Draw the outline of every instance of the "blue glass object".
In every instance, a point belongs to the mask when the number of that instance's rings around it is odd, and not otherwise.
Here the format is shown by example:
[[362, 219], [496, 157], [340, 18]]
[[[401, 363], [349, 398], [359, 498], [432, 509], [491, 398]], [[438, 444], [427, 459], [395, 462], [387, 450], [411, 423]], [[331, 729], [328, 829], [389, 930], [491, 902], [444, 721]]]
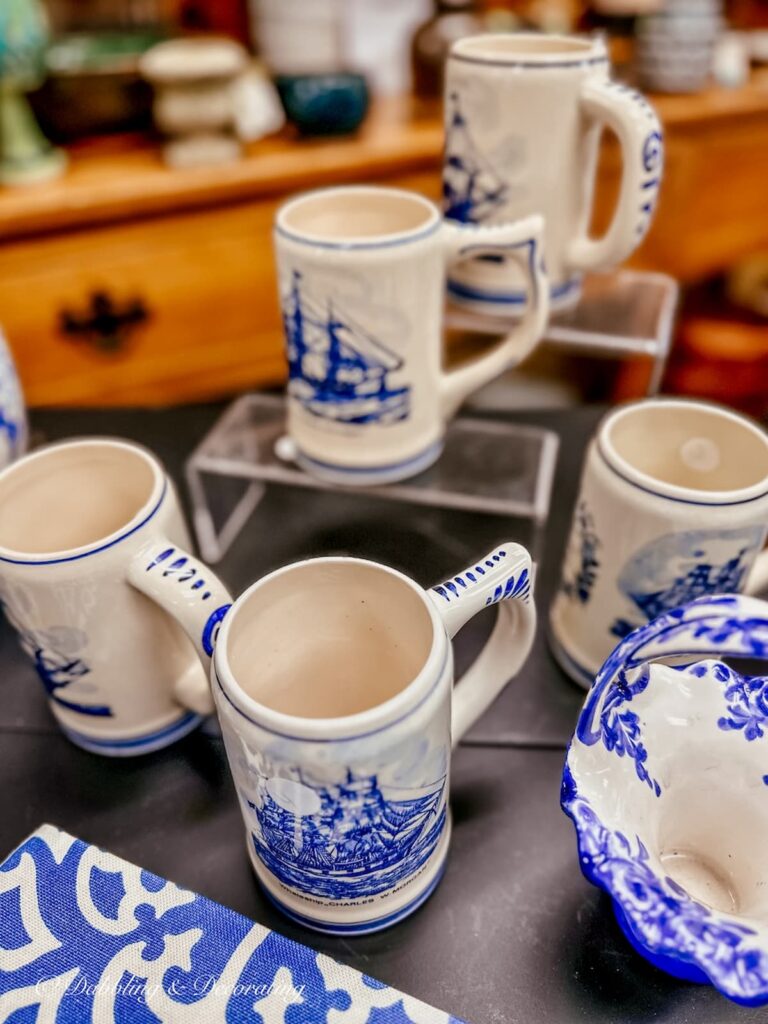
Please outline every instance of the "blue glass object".
[[369, 107], [369, 92], [364, 76], [352, 72], [321, 75], [278, 76], [275, 81], [287, 117], [298, 129], [301, 134], [307, 136], [345, 135], [355, 132], [363, 121]]

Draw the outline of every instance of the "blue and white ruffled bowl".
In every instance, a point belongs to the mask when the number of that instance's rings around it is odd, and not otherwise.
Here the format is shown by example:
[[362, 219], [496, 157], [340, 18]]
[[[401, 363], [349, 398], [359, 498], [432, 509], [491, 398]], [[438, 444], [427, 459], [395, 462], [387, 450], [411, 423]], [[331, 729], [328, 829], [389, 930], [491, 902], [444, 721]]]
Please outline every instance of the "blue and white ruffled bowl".
[[[562, 806], [576, 827], [581, 868], [586, 878], [612, 896], [618, 922], [632, 945], [652, 963], [678, 978], [712, 984], [727, 997], [748, 1007], [768, 1004], [768, 678], [741, 675], [720, 660], [695, 660], [700, 657], [768, 659], [768, 603], [752, 598], [730, 595], [706, 597], [662, 616], [632, 633], [618, 646], [598, 674], [587, 698], [567, 755], [562, 784]], [[652, 662], [661, 658], [686, 662], [675, 667]]]

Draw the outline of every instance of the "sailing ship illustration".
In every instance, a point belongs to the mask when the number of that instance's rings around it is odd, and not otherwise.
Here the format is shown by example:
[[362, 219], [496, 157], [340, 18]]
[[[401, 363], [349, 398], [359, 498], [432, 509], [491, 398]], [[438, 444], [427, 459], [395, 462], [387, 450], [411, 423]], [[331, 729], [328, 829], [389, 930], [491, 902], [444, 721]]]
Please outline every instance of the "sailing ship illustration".
[[467, 121], [460, 108], [458, 95], [454, 93], [450, 96], [451, 110], [446, 132], [443, 184], [444, 212], [446, 217], [460, 222], [478, 224], [487, 220], [506, 199], [507, 187], [488, 161], [478, 152], [468, 128]]
[[[736, 592], [740, 590], [754, 549], [745, 546], [735, 556], [718, 566], [703, 562], [696, 563], [683, 574], [676, 577], [670, 586], [650, 592], [637, 592], [627, 589], [626, 593], [649, 621], [668, 611], [689, 603], [697, 598], [705, 595]], [[640, 624], [618, 619], [612, 626], [612, 633], [623, 638]], [[705, 551], [698, 551], [698, 556], [705, 556]]]
[[426, 861], [436, 847], [445, 822], [444, 779], [409, 799], [389, 800], [380, 787], [376, 776], [357, 775], [349, 770], [344, 781], [337, 785], [314, 787], [320, 802], [318, 813], [300, 816], [277, 803], [265, 789], [260, 803], [248, 802], [258, 821], [259, 831], [252, 834], [256, 852], [272, 873], [289, 886], [324, 898], [350, 898], [373, 895], [408, 877]]
[[405, 361], [349, 317], [334, 309], [330, 300], [325, 310], [301, 294], [301, 272], [293, 271], [291, 289], [283, 304], [283, 317], [289, 367], [289, 394], [311, 413], [320, 417], [351, 424], [390, 423], [406, 419], [410, 411], [410, 387], [392, 387], [389, 376], [403, 367]]
[[[18, 625], [5, 602], [0, 600], [0, 610], [5, 612], [6, 617], [17, 633], [20, 645], [25, 654], [30, 658], [49, 698], [61, 707], [85, 715], [100, 717], [112, 717], [112, 711], [109, 706], [96, 704], [85, 704], [78, 700], [73, 700], [61, 695], [68, 687], [81, 681], [90, 673], [91, 669], [80, 657], [60, 650], [52, 646], [43, 633], [27, 630]], [[63, 633], [63, 627], [59, 627], [59, 633]], [[67, 646], [74, 646], [69, 637], [70, 642]]]

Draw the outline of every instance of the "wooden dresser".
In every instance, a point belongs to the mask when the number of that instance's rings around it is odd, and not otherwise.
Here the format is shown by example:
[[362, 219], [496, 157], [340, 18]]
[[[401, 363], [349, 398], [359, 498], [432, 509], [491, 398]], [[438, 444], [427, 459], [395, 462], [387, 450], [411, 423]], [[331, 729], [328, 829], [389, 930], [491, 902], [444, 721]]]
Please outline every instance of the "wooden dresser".
[[[279, 137], [254, 144], [240, 163], [222, 168], [179, 171], [164, 168], [157, 149], [144, 142], [110, 141], [72, 151], [69, 173], [59, 181], [28, 190], [0, 190], [0, 321], [13, 347], [30, 405], [160, 404], [221, 395], [253, 386], [278, 383], [285, 373], [271, 246], [271, 225], [275, 207], [293, 191], [344, 181], [382, 182], [413, 188], [438, 198], [442, 131], [437, 109], [418, 110], [406, 100], [378, 103], [356, 139], [308, 142]], [[667, 172], [655, 225], [634, 262], [691, 281], [728, 265], [736, 258], [768, 246], [768, 227], [765, 168], [768, 164], [768, 75], [765, 71], [743, 89], [655, 99], [667, 131]], [[609, 142], [602, 157], [602, 201], [595, 218], [597, 228], [606, 220], [620, 169], [620, 157]]]

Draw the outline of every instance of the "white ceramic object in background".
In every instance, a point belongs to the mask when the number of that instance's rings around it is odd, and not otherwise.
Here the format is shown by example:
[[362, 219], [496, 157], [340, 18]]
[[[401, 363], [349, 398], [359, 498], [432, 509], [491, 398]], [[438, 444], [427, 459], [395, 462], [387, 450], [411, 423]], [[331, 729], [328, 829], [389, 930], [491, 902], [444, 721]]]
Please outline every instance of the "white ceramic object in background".
[[637, 73], [644, 86], [655, 91], [674, 93], [688, 93], [700, 91], [708, 85], [712, 72], [716, 46], [722, 31], [722, 0], [666, 0], [661, 11], [639, 21], [637, 28], [636, 55]]
[[200, 38], [174, 39], [157, 44], [143, 55], [139, 62], [140, 72], [155, 88], [154, 116], [157, 126], [168, 138], [163, 148], [163, 155], [169, 165], [182, 167], [231, 162], [241, 155], [241, 145], [235, 133], [237, 110], [235, 86], [248, 64], [247, 52], [238, 44], [227, 38]]
[[4, 467], [24, 453], [28, 442], [28, 430], [24, 397], [11, 351], [3, 332], [0, 327], [0, 468]]
[[346, 68], [344, 38], [345, 0], [250, 0], [256, 46], [273, 75], [333, 74]]
[[[435, 205], [416, 193], [390, 188], [358, 186], [319, 190], [288, 201], [278, 212], [274, 236], [289, 369], [288, 428], [303, 468], [332, 482], [371, 485], [412, 477], [432, 464], [441, 453], [446, 423], [468, 395], [528, 355], [542, 335], [548, 316], [548, 291], [542, 251], [543, 222], [539, 216], [497, 226], [456, 225], [443, 221]], [[519, 323], [492, 351], [451, 371], [443, 370], [443, 319], [445, 268], [478, 253], [498, 254], [507, 253], [528, 279], [532, 297]]]
[[231, 599], [211, 572], [188, 554], [189, 538], [173, 485], [155, 458], [143, 448], [116, 440], [90, 439], [59, 444], [35, 451], [0, 473], [0, 601], [46, 688], [52, 711], [66, 736], [85, 749], [111, 756], [128, 756], [164, 747], [192, 730], [213, 708], [207, 671], [216, 631]]
[[[312, 559], [275, 571], [251, 587], [238, 600], [222, 625], [214, 655], [213, 687], [226, 748], [246, 828], [248, 849], [257, 876], [269, 897], [293, 919], [312, 928], [338, 934], [353, 934], [383, 929], [413, 912], [430, 894], [442, 875], [450, 837], [448, 804], [450, 750], [524, 664], [535, 632], [530, 555], [517, 544], [504, 544], [456, 576], [427, 592], [401, 573], [372, 562], [342, 557]], [[454, 689], [451, 638], [479, 611], [498, 603], [498, 620], [485, 649]]]
[[[444, 213], [447, 218], [469, 224], [500, 225], [539, 212], [545, 219], [545, 248], [553, 311], [577, 303], [583, 272], [614, 267], [639, 246], [652, 220], [663, 169], [662, 127], [651, 105], [640, 94], [609, 79], [609, 60], [603, 40], [563, 36], [513, 34], [469, 37], [454, 44], [448, 61], [445, 94], [446, 141], [443, 170]], [[474, 260], [450, 269], [449, 294], [455, 302], [492, 314], [514, 314], [525, 300], [526, 288], [518, 273], [504, 260]], [[623, 154], [621, 189], [612, 223], [601, 239], [588, 237], [600, 133], [605, 126], [617, 134]]]
[[553, 651], [564, 670], [576, 681], [587, 687], [618, 640], [642, 624], [701, 595], [750, 589], [759, 590], [768, 579], [768, 554], [760, 555], [768, 528], [768, 437], [758, 425], [738, 414], [713, 404], [685, 400], [657, 399], [628, 404], [607, 415], [588, 449], [559, 588], [550, 613], [550, 638]]
[[[679, 978], [712, 984], [727, 997], [747, 1006], [762, 1006], [768, 1002], [768, 678], [743, 676], [721, 661], [695, 659], [707, 657], [765, 659], [768, 652], [768, 604], [748, 597], [720, 595], [701, 599], [658, 618], [629, 635], [611, 655], [590, 690], [569, 748], [563, 777], [562, 807], [575, 823], [582, 873], [611, 896], [619, 924], [634, 948], [656, 966]], [[656, 661], [684, 656], [685, 667], [674, 669]]]

